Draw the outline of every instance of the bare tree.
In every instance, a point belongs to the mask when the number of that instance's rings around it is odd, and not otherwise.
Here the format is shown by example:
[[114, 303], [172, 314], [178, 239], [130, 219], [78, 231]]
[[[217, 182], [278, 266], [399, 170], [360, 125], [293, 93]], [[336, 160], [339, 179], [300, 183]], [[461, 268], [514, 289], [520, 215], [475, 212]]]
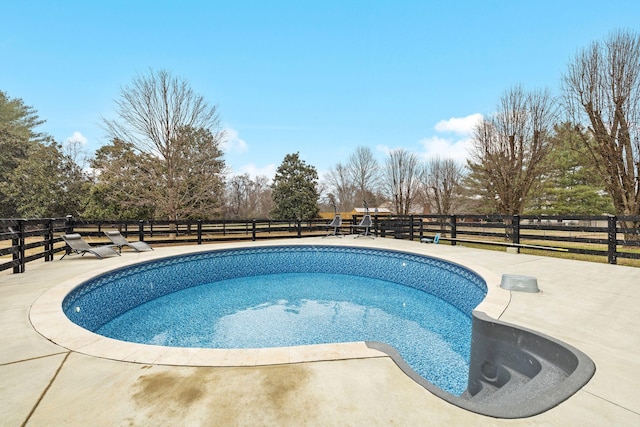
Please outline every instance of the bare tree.
[[419, 180], [421, 172], [420, 167], [420, 162], [416, 154], [410, 152], [403, 149], [397, 149], [390, 152], [386, 160], [385, 164], [383, 180], [388, 195], [393, 201], [395, 213], [402, 215], [406, 215], [410, 212], [419, 191]]
[[569, 112], [573, 115], [575, 122], [586, 124], [590, 134], [583, 137], [582, 142], [587, 148], [592, 161], [605, 183], [607, 192], [612, 196], [614, 207], [618, 215], [640, 215], [640, 34], [628, 31], [620, 31], [611, 34], [604, 42], [595, 42], [579, 52], [569, 65], [569, 69], [563, 77], [564, 98]]
[[[175, 220], [217, 207], [204, 205], [213, 199], [200, 187], [193, 198], [189, 192], [194, 190], [197, 172], [205, 173], [199, 183], [203, 186], [209, 184], [211, 192], [220, 189], [221, 174], [224, 170], [224, 164], [220, 158], [223, 153], [218, 149], [225, 136], [220, 127], [216, 106], [209, 106], [202, 96], [195, 94], [186, 80], [173, 77], [169, 72], [163, 70], [135, 77], [132, 85], [121, 89], [121, 99], [116, 101], [116, 120], [103, 119], [107, 131], [111, 138], [124, 141], [132, 145], [137, 152], [149, 154], [159, 160], [151, 173], [160, 180], [156, 183], [164, 188], [159, 212], [171, 220]], [[211, 157], [199, 155], [197, 161], [208, 163], [204, 165], [196, 165], [194, 156], [203, 151]], [[188, 148], [198, 146], [198, 151]]]
[[356, 148], [356, 151], [349, 157], [347, 167], [350, 179], [357, 192], [356, 196], [356, 200], [360, 200], [371, 199], [371, 196], [377, 193], [376, 189], [380, 180], [380, 167], [370, 148], [361, 146]]
[[148, 171], [156, 185], [149, 188], [148, 196], [156, 201], [156, 206], [161, 213], [172, 219], [212, 218], [219, 215], [219, 210], [223, 202], [224, 188], [224, 176], [225, 166], [219, 141], [208, 129], [183, 127], [178, 129], [172, 143], [171, 155], [168, 159], [156, 158], [157, 162], [151, 164]]
[[482, 120], [475, 128], [472, 147], [467, 164], [470, 170], [469, 179], [470, 185], [482, 196], [492, 204], [495, 212], [506, 215], [521, 214], [525, 205], [530, 191], [543, 172], [544, 160], [551, 148], [551, 137], [556, 117], [555, 105], [549, 92], [544, 90], [527, 93], [519, 85], [505, 92], [500, 101], [497, 112], [492, 118]]
[[352, 209], [354, 205], [356, 189], [351, 178], [350, 170], [340, 162], [331, 169], [329, 171], [325, 179], [326, 179], [328, 186], [330, 203], [335, 203], [339, 211], [348, 211]]
[[229, 218], [258, 218], [267, 217], [269, 212], [273, 207], [269, 204], [265, 204], [265, 200], [270, 199], [271, 191], [267, 177], [263, 176], [257, 176], [254, 180], [247, 173], [235, 176], [228, 181], [226, 194], [227, 196], [226, 213]]
[[260, 176], [256, 176], [254, 181], [257, 189], [259, 189], [258, 198], [258, 203], [256, 216], [262, 218], [267, 218], [274, 207], [273, 196], [272, 198], [271, 180], [267, 177], [262, 175]]
[[88, 153], [84, 150], [84, 143], [76, 138], [72, 138], [64, 142], [61, 146], [62, 152], [66, 156], [79, 166], [81, 170], [85, 170], [89, 163], [90, 157]]
[[421, 178], [423, 193], [426, 201], [438, 215], [445, 215], [453, 213], [456, 205], [460, 203], [461, 194], [460, 196], [461, 183], [464, 173], [464, 167], [452, 159], [443, 159], [439, 157], [433, 157], [425, 163], [423, 172]]

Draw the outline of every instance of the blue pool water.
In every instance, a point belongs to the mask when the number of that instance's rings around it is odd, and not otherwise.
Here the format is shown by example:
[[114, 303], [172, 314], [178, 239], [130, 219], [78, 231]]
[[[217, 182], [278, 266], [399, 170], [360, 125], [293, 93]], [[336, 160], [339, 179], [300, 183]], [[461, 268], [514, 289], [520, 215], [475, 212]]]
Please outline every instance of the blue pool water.
[[356, 341], [380, 341], [393, 346], [416, 372], [435, 383], [441, 383], [444, 378], [453, 392], [466, 388], [471, 330], [470, 318], [451, 305], [422, 291], [389, 282], [346, 275], [289, 273], [232, 279], [190, 288], [164, 296], [137, 307], [112, 320], [96, 331], [101, 335], [132, 342], [181, 347], [228, 348], [255, 348]]
[[126, 341], [178, 347], [254, 348], [355, 341], [379, 341], [393, 346], [415, 371], [429, 381], [452, 394], [462, 394], [467, 384], [471, 329], [471, 310], [485, 297], [486, 285], [479, 276], [460, 266], [424, 256], [382, 250], [338, 247], [293, 246], [238, 249], [171, 258], [118, 270], [98, 277], [80, 286], [65, 298], [62, 308], [72, 321], [99, 334]]

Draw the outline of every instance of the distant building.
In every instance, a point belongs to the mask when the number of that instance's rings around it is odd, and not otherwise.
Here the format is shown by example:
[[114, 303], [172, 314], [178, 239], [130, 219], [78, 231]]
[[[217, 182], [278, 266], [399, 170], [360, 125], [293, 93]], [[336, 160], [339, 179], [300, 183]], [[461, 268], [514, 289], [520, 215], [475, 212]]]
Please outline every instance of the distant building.
[[[368, 209], [369, 213], [369, 214], [374, 215], [391, 215], [391, 211], [389, 208], [383, 207], [373, 207]], [[367, 209], [363, 208], [355, 208], [353, 212], [352, 213], [354, 214], [361, 215], [365, 213]]]
[[[375, 216], [375, 215], [382, 216], [387, 216], [391, 215], [391, 209], [384, 207], [374, 207], [369, 209], [369, 214]], [[354, 210], [346, 212], [339, 212], [343, 219], [351, 219], [352, 216], [355, 215], [361, 216], [365, 214], [365, 208], [355, 208]], [[334, 212], [320, 212], [318, 217], [325, 219], [330, 219], [334, 217]]]

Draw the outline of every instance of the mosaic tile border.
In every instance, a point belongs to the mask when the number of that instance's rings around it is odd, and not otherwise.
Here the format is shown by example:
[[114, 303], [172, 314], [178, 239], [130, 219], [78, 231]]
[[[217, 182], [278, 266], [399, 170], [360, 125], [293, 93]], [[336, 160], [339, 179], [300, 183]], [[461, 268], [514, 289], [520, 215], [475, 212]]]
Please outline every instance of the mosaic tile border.
[[128, 310], [155, 298], [189, 287], [237, 277], [293, 272], [330, 273], [355, 275], [390, 281], [428, 292], [448, 302], [469, 316], [474, 308], [483, 300], [487, 293], [487, 285], [481, 277], [469, 269], [453, 263], [428, 256], [384, 249], [332, 246], [294, 245], [224, 249], [165, 258], [111, 271], [84, 282], [67, 295], [63, 301], [63, 311], [73, 322], [90, 330], [95, 330], [111, 319]]

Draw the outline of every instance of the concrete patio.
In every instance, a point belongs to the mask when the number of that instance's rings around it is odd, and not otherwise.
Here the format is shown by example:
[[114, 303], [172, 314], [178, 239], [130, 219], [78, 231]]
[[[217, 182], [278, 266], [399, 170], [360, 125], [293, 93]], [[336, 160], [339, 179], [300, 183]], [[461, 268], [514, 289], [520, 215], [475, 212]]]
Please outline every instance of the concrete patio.
[[[491, 316], [550, 335], [582, 350], [596, 363], [596, 373], [589, 383], [568, 400], [538, 416], [510, 421], [475, 414], [448, 404], [409, 379], [386, 354], [365, 354], [360, 358], [336, 356], [335, 349], [312, 357], [295, 359], [287, 349], [290, 364], [236, 366], [220, 362], [207, 366], [205, 357], [196, 367], [162, 362], [162, 355], [129, 357], [117, 360], [60, 346], [41, 335], [31, 324], [30, 310], [40, 297], [64, 283], [127, 264], [177, 254], [235, 246], [239, 244], [155, 248], [153, 252], [125, 253], [121, 256], [102, 260], [89, 256], [28, 264], [24, 274], [0, 273], [0, 425], [57, 426], [183, 425], [194, 426], [315, 426], [528, 425], [566, 425], [573, 426], [640, 425], [640, 331], [640, 269], [544, 257], [378, 238], [374, 240], [346, 238], [314, 238], [264, 242], [248, 242], [243, 245], [302, 244], [332, 244], [377, 247], [421, 253], [465, 265], [482, 275], [490, 288], [490, 297], [481, 309]], [[536, 276], [541, 292], [536, 294], [505, 291], [499, 287], [500, 276], [505, 273]]]

